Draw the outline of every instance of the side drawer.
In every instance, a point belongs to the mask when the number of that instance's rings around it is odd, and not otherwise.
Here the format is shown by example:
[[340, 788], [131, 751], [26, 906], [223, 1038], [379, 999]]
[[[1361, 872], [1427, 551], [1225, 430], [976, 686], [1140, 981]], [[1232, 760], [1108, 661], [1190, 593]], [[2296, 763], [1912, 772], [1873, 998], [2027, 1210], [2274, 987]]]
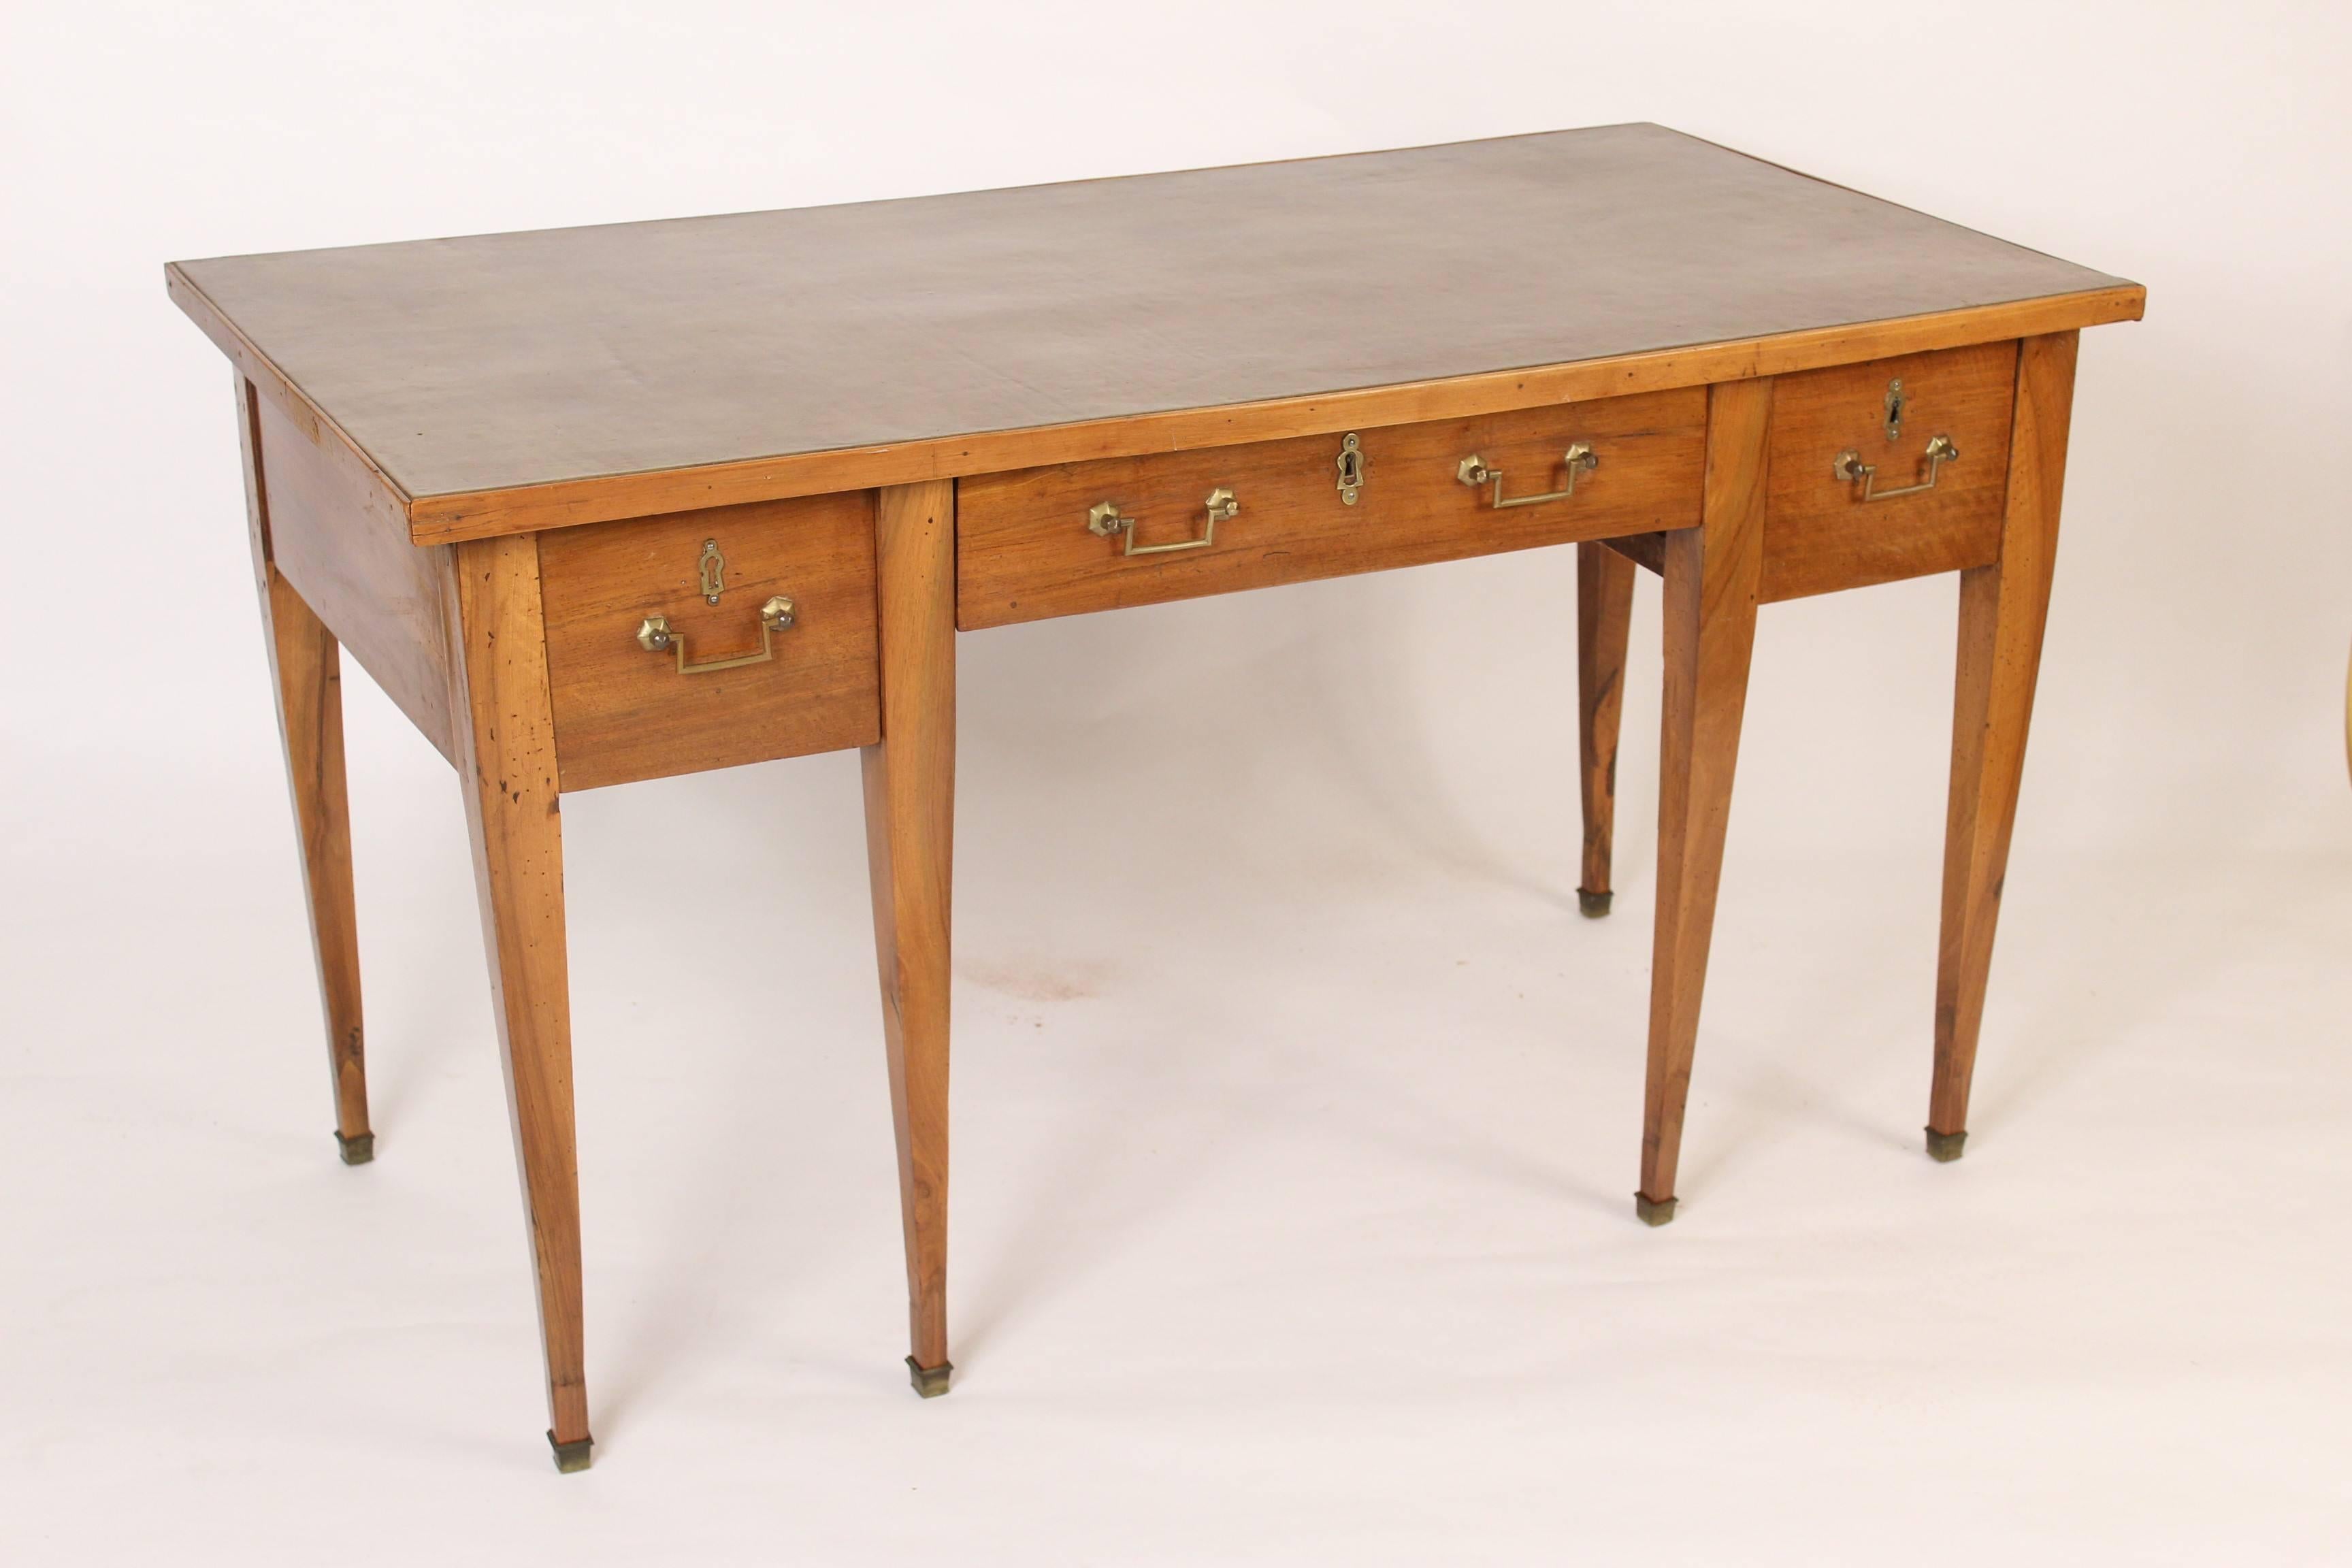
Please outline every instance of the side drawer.
[[[2018, 349], [2008, 342], [1883, 360], [1780, 377], [1774, 396], [1761, 598], [1778, 600], [1986, 564], [1999, 556]], [[1957, 459], [1937, 461], [1929, 449], [1939, 439], [1957, 450]]]
[[[872, 492], [860, 492], [736, 506], [552, 531], [538, 536], [561, 787], [568, 791], [872, 743], [879, 738]], [[763, 626], [762, 606], [778, 595], [791, 600], [790, 622]], [[667, 620], [668, 646], [647, 648], [639, 634], [652, 616]], [[715, 605], [704, 590], [709, 582], [719, 586]]]
[[[958, 626], [975, 628], [1576, 541], [1691, 526], [1699, 521], [1706, 403], [1705, 388], [1689, 388], [1483, 416], [1028, 469], [965, 479], [958, 486]], [[1473, 455], [1503, 476], [1503, 507], [1495, 507], [1492, 483], [1464, 483], [1461, 465]], [[1592, 467], [1576, 466], [1572, 494], [1524, 506], [1511, 502], [1569, 489], [1571, 472], [1564, 456], [1578, 443], [1591, 448]], [[1340, 486], [1349, 439], [1361, 481], [1351, 502]], [[1235, 510], [1210, 524], [1207, 499], [1230, 490]], [[1112, 509], [1099, 532], [1089, 522], [1097, 507]]]

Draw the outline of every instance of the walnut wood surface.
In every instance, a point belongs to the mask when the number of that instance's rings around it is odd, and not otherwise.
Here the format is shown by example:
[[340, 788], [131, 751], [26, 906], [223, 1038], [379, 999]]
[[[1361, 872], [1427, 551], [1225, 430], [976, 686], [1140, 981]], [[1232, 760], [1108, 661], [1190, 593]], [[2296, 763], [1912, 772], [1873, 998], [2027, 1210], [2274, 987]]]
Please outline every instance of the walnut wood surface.
[[1633, 563], [1601, 542], [1587, 542], [1578, 546], [1578, 661], [1582, 856], [1580, 889], [1590, 912], [1603, 912], [1611, 892], [1616, 773], [1634, 574]]
[[165, 265], [167, 294], [278, 411], [289, 416], [310, 443], [336, 447], [340, 460], [361, 466], [394, 510], [405, 516], [414, 498], [373, 466], [362, 448], [305, 394], [286, 379], [282, 372], [173, 264]]
[[938, 482], [883, 489], [877, 501], [876, 540], [882, 693], [882, 741], [862, 752], [866, 830], [891, 1100], [897, 1141], [909, 1298], [911, 1355], [918, 1368], [937, 1370], [948, 1363], [945, 1291], [948, 1182], [948, 1102], [955, 705], [955, 495], [952, 484]]
[[[861, 491], [566, 530], [538, 536], [562, 786], [572, 790], [869, 744], [879, 737], [871, 492]], [[775, 594], [793, 599], [794, 625], [772, 636], [772, 660], [726, 669], [680, 675], [673, 654], [647, 652], [635, 639], [647, 615], [665, 615], [696, 662], [758, 651], [760, 606]], [[726, 563], [720, 604], [710, 606], [700, 591], [698, 563], [705, 541], [716, 541]]]
[[851, 205], [184, 262], [172, 270], [174, 297], [274, 395], [299, 401], [406, 493], [420, 539], [445, 539], [1060, 461], [1490, 412], [1569, 397], [1650, 390], [2137, 316], [2137, 286], [1654, 126], [1626, 125], [1349, 156]]
[[[1986, 564], [1999, 554], [2017, 352], [2015, 342], [1995, 342], [1933, 353], [1904, 356], [1777, 379], [1761, 598], [1769, 602]], [[1909, 486], [1925, 479], [1922, 454], [1929, 439], [1949, 435], [1961, 457], [1941, 467], [1932, 490], [1863, 502], [1856, 485], [1835, 478], [1832, 464], [1844, 449], [1876, 466], [1881, 488]], [[1885, 436], [1885, 402], [1890, 380], [1901, 378], [1907, 401], [1899, 436]]]
[[[1702, 390], [1687, 389], [1487, 416], [1357, 431], [1366, 467], [1358, 504], [1345, 505], [1337, 487], [1339, 436], [1038, 468], [963, 480], [959, 484], [959, 625], [966, 629], [1471, 556], [1615, 533], [1693, 525], [1697, 521], [1706, 402]], [[1207, 492], [1219, 485], [1234, 490], [1241, 511], [1217, 526], [1212, 548], [1129, 558], [1121, 542], [1087, 531], [1088, 509], [1108, 500], [1136, 519], [1139, 543], [1150, 545], [1201, 536]], [[1562, 453], [1571, 442], [1589, 441], [1600, 460], [1566, 500], [1496, 510], [1487, 488], [1461, 485], [1457, 465], [1475, 452], [1506, 475], [1506, 498], [1559, 489], [1566, 479]]]
[[[1670, 1214], [1759, 602], [1927, 572], [1963, 572], [1930, 1133], [1957, 1136], [1965, 1114], [2047, 601], [2078, 327], [2139, 315], [2139, 288], [1652, 126], [1624, 126], [1367, 155], [849, 206], [173, 264], [171, 295], [238, 366], [253, 528], [345, 1134], [366, 1129], [338, 684], [339, 639], [459, 768], [476, 860], [559, 1446], [588, 1440], [560, 814], [561, 790], [859, 744], [918, 1388], [944, 1387], [956, 630], [1555, 542], [1578, 542], [1585, 889], [1607, 890], [1632, 561], [1665, 578], [1659, 868], [1640, 1199]], [[801, 607], [772, 663], [688, 677], [634, 642], [644, 615], [667, 614], [698, 659], [753, 646], [759, 602], [776, 591]], [[1900, 484], [1905, 457], [1939, 432], [1963, 449], [1930, 494], [1859, 507], [1828, 465], [1848, 445]], [[1117, 500], [1150, 543], [1187, 535], [1213, 485], [1242, 501], [1211, 549], [1132, 560], [1084, 528], [1094, 501]], [[1602, 456], [1572, 500], [1497, 511], [1454, 474], [1473, 449], [1507, 473], [1506, 495], [1558, 487], [1559, 450], [1578, 439]], [[1333, 458], [1351, 430], [1368, 459], [1361, 504], [1340, 503]], [[1881, 449], [1885, 379], [1902, 374], [1914, 399], [1894, 454]], [[694, 563], [715, 536], [731, 563], [721, 605], [702, 604]]]
[[1947, 1136], [1964, 1131], [1986, 987], [2021, 781], [2053, 569], [2078, 343], [2075, 333], [2026, 339], [2019, 355], [2006, 503], [1999, 559], [1961, 575], [1954, 730], [1937, 979], [1929, 1131]]
[[556, 743], [546, 657], [536, 542], [519, 536], [456, 546], [448, 590], [457, 638], [453, 663], [467, 721], [457, 730], [461, 773], [536, 1279], [554, 1442], [570, 1445], [589, 1437], [583, 1362], [582, 1266]]
[[446, 758], [456, 754], [449, 689], [448, 640], [444, 595], [447, 548], [414, 546], [387, 491], [332, 437], [312, 438], [274, 402], [257, 397], [257, 431], [269, 482], [272, 560], [341, 643]]
[[271, 562], [270, 496], [259, 437], [263, 406], [258, 392], [237, 372], [235, 380], [254, 566], [277, 695], [277, 708], [301, 851], [305, 892], [323, 1006], [337, 1128], [349, 1159], [355, 1141], [371, 1137], [364, 1070], [363, 1026], [340, 680], [340, 653], [335, 638]]
[[517, 489], [417, 498], [409, 503], [412, 534], [419, 544], [560, 527], [667, 510], [907, 483], [1026, 467], [1221, 446], [1414, 421], [1473, 417], [1530, 406], [1705, 385], [1717, 382], [2140, 318], [2145, 292], [2135, 285], [1874, 322], [1466, 376], [1223, 406], [1092, 421], [552, 483]]
[[1606, 549], [1636, 565], [1662, 577], [1664, 568], [1664, 535], [1660, 532], [1613, 538], [1601, 542]]
[[1710, 395], [1704, 524], [1665, 535], [1663, 700], [1657, 895], [1640, 1197], [1649, 1205], [1668, 1206], [1674, 1198], [1678, 1154], [1724, 849], [1762, 568], [1768, 463], [1777, 383], [1755, 380], [1718, 385]]

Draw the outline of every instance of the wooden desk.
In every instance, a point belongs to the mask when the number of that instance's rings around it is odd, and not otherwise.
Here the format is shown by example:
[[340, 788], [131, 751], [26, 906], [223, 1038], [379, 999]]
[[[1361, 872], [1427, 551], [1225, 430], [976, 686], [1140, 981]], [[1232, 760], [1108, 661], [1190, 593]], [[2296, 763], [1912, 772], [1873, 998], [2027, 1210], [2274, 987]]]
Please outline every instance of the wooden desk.
[[1668, 1220], [1758, 605], [1937, 572], [1959, 574], [1959, 654], [1927, 1151], [1958, 1157], [2051, 580], [2078, 329], [2140, 316], [2141, 288], [1653, 126], [1633, 125], [1352, 156], [893, 202], [172, 264], [171, 294], [235, 363], [253, 551], [304, 853], [343, 1158], [371, 1158], [337, 671], [346, 648], [457, 767], [467, 803], [535, 1260], [558, 1466], [589, 1462], [559, 805], [563, 792], [831, 749], [862, 747], [877, 941], [906, 1236], [915, 1387], [944, 1393], [950, 900], [956, 631], [1541, 545], [1578, 545], [1585, 913], [1607, 912], [1619, 702], [1633, 563], [1664, 577], [1664, 684], [1656, 928], [1639, 1214]]

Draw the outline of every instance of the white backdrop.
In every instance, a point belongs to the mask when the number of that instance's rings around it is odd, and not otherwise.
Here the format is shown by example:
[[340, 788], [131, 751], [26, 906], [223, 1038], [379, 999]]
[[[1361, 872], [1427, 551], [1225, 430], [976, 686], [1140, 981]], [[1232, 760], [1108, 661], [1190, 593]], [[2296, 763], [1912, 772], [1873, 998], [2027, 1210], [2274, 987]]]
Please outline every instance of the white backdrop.
[[[81, 5], [11, 13], [5, 70], [6, 596], [20, 626], [0, 673], [7, 940], [0, 957], [0, 1555], [20, 1562], [573, 1559], [577, 1561], [2329, 1561], [2352, 1528], [2347, 1186], [2352, 845], [2340, 719], [2352, 569], [2342, 454], [2352, 331], [2348, 14], [2325, 4], [1641, 5]], [[1656, 750], [1656, 595], [1637, 602], [1615, 918], [1576, 919], [1571, 551], [1007, 629], [962, 640], [953, 1396], [919, 1405], [903, 1386], [898, 1237], [852, 760], [818, 758], [567, 799], [597, 1469], [559, 1482], [541, 1447], [530, 1300], [457, 792], [437, 757], [346, 667], [378, 1163], [336, 1166], [296, 866], [244, 537], [226, 368], [163, 294], [165, 258], [865, 199], [1624, 121], [1658, 121], [2147, 284], [2148, 321], [2085, 333], [2057, 591], [1966, 1163], [1921, 1157], [1955, 590], [1937, 580], [1770, 608], [1761, 625], [1677, 1223], [1654, 1234], [1633, 1222]]]

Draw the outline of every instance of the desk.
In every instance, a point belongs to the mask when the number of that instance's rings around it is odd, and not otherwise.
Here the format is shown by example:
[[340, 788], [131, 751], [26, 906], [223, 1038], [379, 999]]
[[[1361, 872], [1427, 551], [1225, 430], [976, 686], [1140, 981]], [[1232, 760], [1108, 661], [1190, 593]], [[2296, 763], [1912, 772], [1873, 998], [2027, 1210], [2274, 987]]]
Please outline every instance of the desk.
[[946, 1392], [947, 1110], [956, 634], [1012, 623], [1545, 545], [1578, 546], [1585, 913], [1608, 911], [1615, 754], [1632, 573], [1660, 573], [1665, 599], [1659, 858], [1639, 1215], [1669, 1220], [1758, 605], [1931, 573], [1959, 577], [1958, 677], [1927, 1150], [1958, 1157], [2042, 634], [2080, 328], [2139, 317], [2141, 288], [1654, 126], [1630, 125], [1353, 156], [863, 205], [173, 263], [171, 295], [234, 363], [252, 545], [305, 864], [342, 1157], [371, 1159], [339, 690], [347, 649], [456, 767], [466, 801], [531, 1239], [558, 1466], [589, 1462], [559, 802], [565, 792], [833, 749], [860, 748], [918, 1391]]

